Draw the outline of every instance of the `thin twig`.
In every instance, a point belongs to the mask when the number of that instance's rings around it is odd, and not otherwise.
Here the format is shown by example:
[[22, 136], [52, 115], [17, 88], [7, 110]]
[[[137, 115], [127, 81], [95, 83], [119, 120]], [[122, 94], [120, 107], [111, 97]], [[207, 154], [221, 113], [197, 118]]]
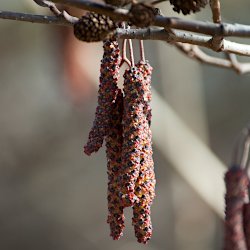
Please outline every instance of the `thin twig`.
[[21, 21], [33, 23], [50, 24], [68, 26], [72, 26], [72, 23], [71, 23], [61, 16], [55, 16], [41, 15], [29, 14], [21, 13], [6, 11], [0, 11], [0, 19], [13, 20], [17, 21]]
[[[202, 63], [204, 63], [215, 66], [234, 70], [236, 73], [241, 74], [249, 73], [250, 71], [250, 63], [241, 63], [237, 62], [237, 67], [234, 65], [230, 59], [224, 59], [215, 57], [208, 55], [201, 50], [198, 46], [194, 45], [178, 43], [174, 43], [175, 47], [183, 53], [190, 58], [198, 61]], [[236, 55], [230, 54], [229, 54], [230, 57]]]
[[218, 0], [210, 0], [210, 7], [212, 11], [213, 17], [213, 22], [216, 23], [221, 23], [221, 16], [220, 5], [220, 1]]
[[122, 43], [122, 57], [120, 65], [120, 67], [125, 63], [127, 63], [128, 66], [131, 67], [131, 63], [129, 59], [127, 58], [126, 53], [126, 49], [127, 39], [124, 39]]
[[131, 63], [131, 67], [134, 67], [135, 65], [134, 55], [133, 48], [132, 40], [130, 39], [128, 39], [129, 47], [130, 59]]
[[145, 62], [145, 56], [144, 45], [143, 40], [139, 40], [140, 50], [140, 54], [141, 60]]

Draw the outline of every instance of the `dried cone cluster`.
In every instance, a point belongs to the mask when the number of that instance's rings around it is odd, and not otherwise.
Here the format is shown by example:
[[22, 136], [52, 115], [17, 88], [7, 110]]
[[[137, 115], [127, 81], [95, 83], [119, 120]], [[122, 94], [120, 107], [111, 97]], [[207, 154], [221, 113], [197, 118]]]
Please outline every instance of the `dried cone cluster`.
[[151, 99], [151, 89], [150, 89], [152, 69], [148, 62], [140, 62], [134, 67], [125, 70], [124, 77], [124, 83], [123, 94], [117, 86], [119, 72], [120, 58], [118, 44], [116, 40], [112, 39], [104, 42], [104, 55], [101, 64], [101, 71], [98, 101], [94, 123], [89, 135], [88, 141], [84, 148], [84, 152], [89, 155], [93, 152], [96, 152], [102, 145], [104, 138], [106, 143], [106, 148], [108, 175], [108, 208], [109, 212], [107, 221], [110, 225], [111, 235], [113, 239], [118, 239], [122, 236], [125, 218], [123, 213], [124, 207], [133, 207], [133, 217], [132, 222], [138, 242], [145, 243], [149, 240], [152, 234], [152, 228], [150, 216], [150, 207], [155, 195], [155, 180], [154, 167], [152, 155], [152, 134], [150, 129], [151, 115], [151, 109], [149, 103]]
[[170, 5], [171, 3], [174, 7], [173, 10], [179, 13], [180, 13], [180, 11], [185, 15], [190, 14], [190, 12], [194, 12], [194, 13], [198, 12], [208, 4], [208, 0], [170, 0]]
[[249, 204], [244, 204], [248, 198], [248, 188], [249, 180], [247, 174], [245, 170], [238, 167], [233, 167], [228, 170], [225, 176], [226, 190], [225, 201], [226, 205], [225, 214], [225, 227], [224, 250], [245, 250], [250, 249], [249, 246], [247, 248], [247, 243], [249, 244], [249, 219]]
[[94, 42], [103, 41], [104, 39], [108, 39], [112, 34], [112, 32], [116, 27], [114, 22], [108, 17], [104, 15], [97, 14], [97, 13], [90, 12], [83, 16], [81, 17], [78, 22], [74, 24], [74, 34], [76, 38], [82, 41], [89, 42]]

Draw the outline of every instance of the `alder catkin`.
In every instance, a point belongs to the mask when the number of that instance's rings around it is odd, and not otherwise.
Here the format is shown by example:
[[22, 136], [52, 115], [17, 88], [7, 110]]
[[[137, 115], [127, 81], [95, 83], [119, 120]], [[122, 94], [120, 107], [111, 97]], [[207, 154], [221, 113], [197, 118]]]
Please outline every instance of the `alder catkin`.
[[119, 67], [121, 60], [119, 47], [117, 39], [111, 39], [104, 41], [103, 45], [104, 51], [103, 58], [101, 62], [100, 73], [100, 81], [98, 93], [98, 105], [96, 109], [95, 118], [92, 128], [89, 134], [88, 140], [84, 148], [84, 152], [88, 155], [99, 150], [103, 143], [104, 138], [107, 134], [111, 117], [112, 111], [114, 107], [114, 103], [118, 92], [118, 88], [117, 84], [119, 76]]
[[122, 198], [124, 207], [131, 206], [136, 201], [135, 188], [135, 183], [139, 175], [140, 167], [141, 153], [144, 139], [147, 135], [144, 130], [144, 123], [147, 122], [146, 117], [143, 111], [144, 106], [143, 95], [144, 92], [143, 87], [143, 75], [137, 66], [132, 68], [125, 70], [124, 77], [124, 104], [123, 127], [123, 142], [122, 155], [123, 173], [121, 177], [122, 186], [121, 197]]
[[140, 163], [141, 163], [139, 175], [136, 182], [135, 187], [135, 195], [137, 196], [137, 200], [133, 206], [133, 217], [132, 222], [138, 242], [146, 244], [152, 235], [152, 225], [150, 215], [150, 208], [152, 203], [155, 196], [155, 186], [156, 182], [155, 178], [152, 145], [152, 133], [150, 128], [151, 118], [151, 111], [150, 102], [152, 98], [151, 89], [151, 80], [152, 68], [148, 62], [141, 61], [136, 65], [141, 72], [143, 76], [143, 94], [144, 114], [147, 119], [146, 120], [143, 125], [146, 136], [143, 139], [142, 149], [140, 157], [141, 158]]
[[179, 13], [180, 13], [180, 11], [185, 15], [190, 14], [190, 12], [194, 12], [194, 13], [198, 12], [208, 4], [208, 0], [170, 0], [170, 4], [174, 5], [174, 6], [173, 10]]
[[139, 68], [143, 75], [144, 79], [144, 86], [145, 90], [143, 95], [144, 105], [144, 113], [146, 116], [149, 123], [149, 127], [151, 125], [152, 111], [150, 104], [150, 103], [152, 99], [151, 84], [151, 80], [153, 68], [152, 67], [149, 63], [148, 61], [140, 61], [136, 66]]
[[243, 227], [243, 207], [244, 203], [247, 193], [247, 187], [249, 182], [247, 174], [245, 170], [238, 167], [231, 167], [225, 175], [226, 192], [225, 199], [226, 208], [225, 208], [224, 237], [224, 246], [223, 250], [247, 250], [244, 232]]
[[122, 165], [122, 148], [123, 138], [122, 133], [123, 129], [122, 125], [123, 105], [123, 95], [120, 89], [115, 102], [115, 107], [111, 116], [111, 121], [109, 130], [107, 135], [105, 139], [106, 143], [106, 149], [108, 172], [108, 207], [109, 213], [107, 222], [110, 224], [110, 235], [114, 240], [118, 240], [122, 235], [124, 224], [125, 219], [123, 211], [123, 207], [121, 204], [119, 194], [120, 187], [119, 178], [121, 170]]
[[243, 219], [244, 217], [243, 221], [245, 237], [246, 241], [247, 249], [250, 249], [250, 203], [246, 203], [248, 204], [244, 204], [243, 211]]

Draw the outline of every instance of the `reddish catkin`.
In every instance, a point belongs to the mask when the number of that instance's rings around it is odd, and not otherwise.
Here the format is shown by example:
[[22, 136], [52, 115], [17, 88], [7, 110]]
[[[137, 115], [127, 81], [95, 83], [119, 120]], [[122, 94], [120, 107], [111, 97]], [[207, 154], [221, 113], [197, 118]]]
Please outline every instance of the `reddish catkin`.
[[112, 114], [111, 118], [110, 128], [107, 135], [105, 139], [106, 143], [106, 152], [108, 164], [108, 207], [109, 213], [107, 222], [110, 224], [110, 235], [114, 240], [118, 240], [122, 235], [123, 230], [125, 226], [124, 225], [125, 218], [123, 212], [123, 207], [121, 204], [119, 194], [120, 187], [119, 178], [121, 169], [122, 145], [123, 139], [122, 132], [123, 130], [122, 125], [123, 103], [123, 96], [121, 90], [119, 90], [115, 104], [115, 107]]
[[88, 155], [99, 150], [103, 143], [104, 138], [107, 134], [109, 127], [110, 118], [112, 111], [114, 107], [114, 103], [118, 90], [117, 84], [119, 76], [119, 66], [121, 61], [120, 52], [117, 40], [114, 39], [104, 40], [103, 46], [104, 50], [103, 58], [101, 62], [100, 73], [100, 82], [98, 94], [98, 105], [96, 109], [95, 118], [91, 131], [90, 131], [88, 140], [84, 148], [84, 152]]
[[124, 207], [132, 206], [136, 200], [135, 189], [135, 183], [139, 175], [140, 167], [141, 153], [143, 145], [144, 138], [147, 136], [147, 132], [144, 131], [144, 123], [147, 122], [146, 117], [143, 111], [144, 104], [143, 103], [143, 95], [144, 91], [143, 87], [143, 76], [140, 70], [136, 67], [132, 67], [132, 68], [125, 70], [124, 77], [124, 104], [123, 127], [123, 136], [122, 161], [123, 167], [122, 169], [123, 173], [121, 177], [122, 187], [121, 194]]
[[149, 63], [148, 61], [140, 61], [136, 66], [139, 68], [143, 75], [144, 79], [144, 85], [145, 91], [143, 95], [144, 105], [144, 113], [147, 117], [148, 123], [149, 121], [149, 126], [151, 125], [152, 111], [150, 104], [150, 102], [152, 99], [151, 84], [151, 80], [153, 68], [152, 67]]
[[147, 138], [145, 138], [141, 155], [141, 166], [139, 176], [136, 182], [135, 187], [135, 193], [138, 199], [133, 206], [133, 219], [132, 219], [135, 231], [135, 235], [140, 243], [146, 243], [151, 238], [152, 232], [152, 227], [150, 215], [150, 208], [152, 203], [155, 196], [155, 185], [156, 183], [154, 171], [154, 164], [152, 156], [153, 155], [152, 148], [152, 135], [148, 123], [145, 123], [145, 130], [148, 130], [148, 134]]
[[224, 226], [225, 226], [224, 250], [247, 250], [245, 239], [243, 227], [243, 207], [246, 196], [247, 187], [249, 182], [247, 174], [245, 170], [238, 167], [231, 167], [225, 175], [226, 192], [225, 199], [226, 206], [225, 211], [225, 222]]
[[152, 133], [150, 129], [151, 117], [151, 108], [149, 103], [152, 99], [151, 90], [151, 81], [152, 67], [146, 62], [141, 61], [136, 65], [142, 73], [144, 78], [143, 85], [144, 114], [147, 118], [147, 120], [144, 124], [144, 130], [147, 135], [148, 136], [144, 137], [140, 161], [141, 165], [139, 175], [136, 182], [135, 187], [135, 194], [138, 198], [138, 199], [133, 206], [133, 217], [132, 221], [134, 226], [136, 236], [139, 242], [144, 244], [148, 242], [152, 235], [152, 227], [150, 215], [150, 208], [153, 200], [155, 196], [155, 183], [156, 183], [154, 171], [154, 167], [152, 145]]
[[244, 205], [243, 212], [244, 220], [243, 218], [244, 224], [243, 222], [244, 227], [245, 237], [246, 241], [247, 249], [250, 249], [250, 203], [248, 203]]

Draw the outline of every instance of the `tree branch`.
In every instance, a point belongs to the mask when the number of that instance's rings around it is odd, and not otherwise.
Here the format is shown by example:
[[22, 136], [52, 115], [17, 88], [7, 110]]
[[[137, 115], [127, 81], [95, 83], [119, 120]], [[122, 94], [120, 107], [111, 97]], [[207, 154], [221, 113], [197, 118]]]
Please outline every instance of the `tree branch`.
[[19, 21], [29, 22], [33, 23], [50, 24], [68, 26], [73, 26], [71, 25], [73, 24], [68, 21], [62, 16], [56, 16], [38, 15], [21, 13], [6, 11], [0, 11], [0, 19], [5, 19]]
[[[173, 33], [168, 32], [164, 29], [154, 28], [156, 29], [150, 28], [143, 29], [117, 29], [116, 35], [120, 38], [125, 39], [132, 38], [130, 39], [149, 40], [161, 40], [165, 41], [169, 43], [174, 43], [178, 42], [191, 44], [200, 46], [208, 48], [217, 51], [217, 47], [212, 43], [212, 37], [204, 36], [186, 32], [181, 31], [177, 31], [171, 30], [175, 32]], [[232, 42], [227, 40], [223, 40], [223, 45], [220, 51], [227, 52], [237, 54], [239, 55], [250, 56], [250, 45], [241, 44]]]
[[231, 69], [235, 71], [237, 73], [242, 74], [249, 73], [250, 71], [250, 63], [239, 63], [236, 58], [236, 56], [232, 54], [228, 54], [228, 59], [224, 59], [215, 57], [208, 55], [201, 50], [198, 46], [194, 45], [178, 43], [177, 44], [176, 42], [175, 47], [191, 59], [196, 60], [202, 63], [204, 63], [215, 66]]
[[[215, 40], [216, 37], [232, 36], [245, 37], [250, 37], [250, 26], [238, 24], [222, 24], [198, 21], [187, 20], [156, 15], [154, 22], [154, 26], [162, 26], [165, 28], [160, 28], [126, 29], [117, 28], [115, 35], [119, 38], [125, 39], [154, 40], [161, 40], [175, 45], [187, 55], [203, 62], [227, 68], [231, 68], [240, 73], [245, 73], [250, 71], [250, 64], [245, 64], [239, 63], [234, 55], [227, 55], [227, 59], [214, 58], [207, 55], [198, 48], [197, 45], [211, 49], [215, 51], [222, 51], [226, 53], [230, 53], [247, 56], [250, 56], [250, 45], [236, 43], [223, 39], [219, 45]], [[72, 26], [78, 19], [69, 15], [64, 11], [60, 12], [59, 10], [55, 12], [56, 16], [38, 15], [12, 12], [6, 11], [0, 11], [0, 19], [5, 19], [35, 23], [53, 24], [67, 26]], [[130, 15], [128, 10], [86, 0], [50, 0], [51, 4], [58, 3], [107, 15], [116, 20], [123, 21], [130, 21]], [[220, 4], [219, 0], [210, 0], [210, 4], [213, 15], [214, 22], [221, 22], [220, 8]], [[189, 50], [186, 45], [182, 45], [179, 43], [189, 44]], [[46, 5], [45, 7], [50, 7]]]
[[[160, 15], [156, 15], [154, 20], [153, 25], [161, 27], [166, 27], [175, 29], [188, 31], [212, 36], [217, 35], [223, 36], [250, 37], [250, 26], [246, 25], [225, 23], [223, 24], [216, 24], [209, 22], [179, 19], [180, 18], [166, 17]], [[115, 8], [112, 6], [99, 3], [92, 2], [87, 0], [50, 0], [51, 2], [58, 3], [69, 6], [75, 7], [86, 10], [96, 12], [100, 14], [104, 14], [116, 20], [123, 21], [129, 21], [128, 10], [120, 8]]]

